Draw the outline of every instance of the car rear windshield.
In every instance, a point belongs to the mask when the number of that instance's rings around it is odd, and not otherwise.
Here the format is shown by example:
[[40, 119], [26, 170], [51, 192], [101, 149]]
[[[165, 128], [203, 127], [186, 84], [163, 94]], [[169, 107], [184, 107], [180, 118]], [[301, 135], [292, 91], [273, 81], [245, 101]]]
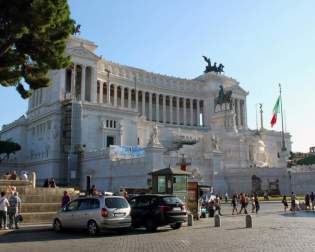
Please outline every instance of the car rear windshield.
[[114, 197], [112, 198], [105, 198], [105, 206], [109, 208], [128, 208], [129, 206], [128, 202], [123, 198]]
[[168, 196], [170, 197], [163, 197], [163, 201], [167, 204], [183, 204], [182, 200], [177, 197], [173, 196]]

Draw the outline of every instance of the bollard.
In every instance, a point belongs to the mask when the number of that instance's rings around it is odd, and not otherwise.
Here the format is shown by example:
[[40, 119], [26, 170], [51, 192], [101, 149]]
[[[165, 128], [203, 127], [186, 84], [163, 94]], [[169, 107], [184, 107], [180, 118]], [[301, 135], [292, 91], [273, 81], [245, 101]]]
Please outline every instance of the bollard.
[[193, 215], [192, 214], [188, 214], [188, 226], [192, 226], [193, 224]]
[[248, 214], [247, 214], [245, 218], [246, 222], [246, 228], [252, 228], [252, 216]]
[[214, 216], [214, 226], [216, 227], [220, 227], [221, 226], [221, 222], [220, 217], [218, 214]]
[[32, 186], [35, 190], [36, 186], [36, 173], [34, 172], [32, 172]]

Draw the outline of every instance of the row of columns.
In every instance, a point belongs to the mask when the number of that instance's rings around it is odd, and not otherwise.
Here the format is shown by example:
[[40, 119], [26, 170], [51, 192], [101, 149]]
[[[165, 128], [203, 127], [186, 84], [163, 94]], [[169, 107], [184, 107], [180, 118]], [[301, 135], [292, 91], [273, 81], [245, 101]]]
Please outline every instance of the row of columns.
[[[146, 91], [136, 90], [131, 88], [120, 86], [112, 84], [108, 87], [107, 83], [99, 80], [98, 83], [98, 88], [97, 101], [102, 104], [104, 103], [116, 107], [118, 106], [118, 88], [120, 88], [120, 102], [119, 106], [123, 107], [127, 107], [129, 109], [134, 109], [138, 112], [140, 112], [147, 117], [147, 120], [154, 121], [159, 121], [164, 123], [188, 125], [193, 126], [202, 126], [200, 119], [200, 114], [203, 114], [203, 106], [204, 102], [203, 100], [160, 94]], [[180, 116], [180, 100], [182, 100], [182, 119]], [[141, 107], [139, 107], [139, 94], [141, 94]], [[153, 118], [153, 105], [155, 106], [155, 118]], [[169, 99], [169, 106], [167, 106], [166, 102], [167, 96]], [[125, 101], [125, 91], [127, 89], [127, 98]], [[174, 107], [173, 103], [174, 97], [176, 100], [176, 104]], [[189, 101], [189, 107], [185, 106], [188, 99]], [[155, 103], [153, 104], [153, 99], [153, 95], [155, 95]], [[162, 104], [160, 104], [160, 96], [162, 96]], [[162, 113], [160, 116], [160, 107], [162, 107]], [[146, 101], [146, 96], [148, 93], [148, 101]], [[132, 92], [134, 92], [134, 99], [132, 96]], [[104, 92], [102, 91], [106, 90], [106, 97]], [[104, 102], [104, 96], [107, 99]], [[167, 121], [167, 117], [169, 117], [169, 121]], [[188, 112], [190, 117], [187, 116]], [[176, 112], [176, 118], [174, 115]], [[134, 103], [132, 107], [132, 102]], [[194, 109], [194, 104], [196, 105]]]
[[246, 126], [247, 125], [246, 110], [246, 103], [244, 99], [240, 99], [234, 98], [233, 101], [234, 107], [234, 111], [236, 115], [236, 125], [238, 128], [242, 128]]

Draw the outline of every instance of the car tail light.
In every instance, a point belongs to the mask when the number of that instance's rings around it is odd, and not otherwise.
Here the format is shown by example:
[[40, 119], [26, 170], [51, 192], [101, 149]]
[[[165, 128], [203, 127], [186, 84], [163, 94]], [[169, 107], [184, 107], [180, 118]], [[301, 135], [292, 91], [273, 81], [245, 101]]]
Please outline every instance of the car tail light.
[[163, 213], [169, 211], [170, 209], [170, 207], [165, 205], [160, 205], [159, 207], [161, 212]]
[[102, 208], [101, 211], [101, 216], [104, 217], [108, 217], [108, 210], [106, 208]]

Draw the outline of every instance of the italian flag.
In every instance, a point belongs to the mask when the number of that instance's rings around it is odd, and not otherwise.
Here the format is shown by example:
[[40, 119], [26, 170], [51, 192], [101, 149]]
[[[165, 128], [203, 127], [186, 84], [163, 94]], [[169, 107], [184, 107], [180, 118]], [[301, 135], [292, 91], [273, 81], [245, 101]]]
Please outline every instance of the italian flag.
[[280, 96], [279, 96], [274, 106], [273, 111], [273, 115], [271, 121], [271, 127], [272, 127], [276, 124], [277, 120], [277, 114], [279, 113], [280, 107]]

